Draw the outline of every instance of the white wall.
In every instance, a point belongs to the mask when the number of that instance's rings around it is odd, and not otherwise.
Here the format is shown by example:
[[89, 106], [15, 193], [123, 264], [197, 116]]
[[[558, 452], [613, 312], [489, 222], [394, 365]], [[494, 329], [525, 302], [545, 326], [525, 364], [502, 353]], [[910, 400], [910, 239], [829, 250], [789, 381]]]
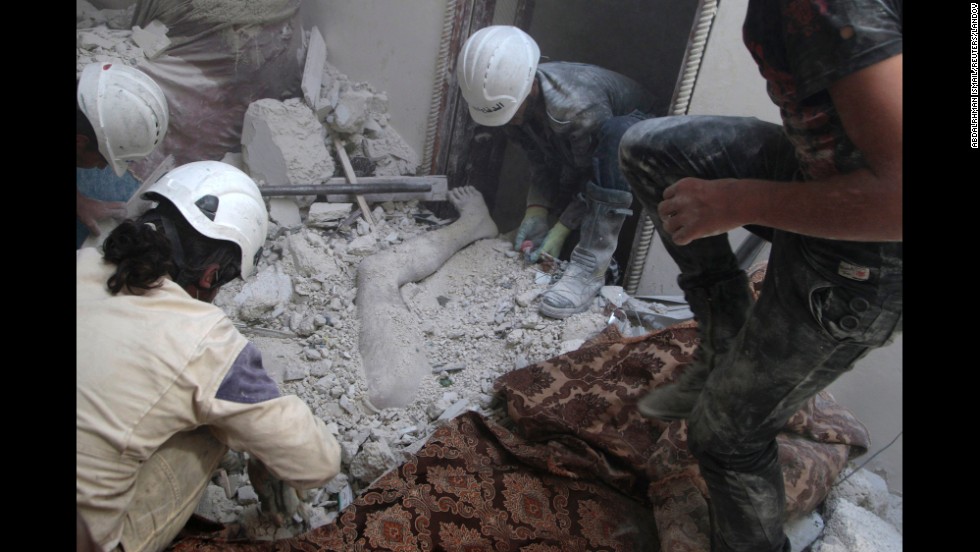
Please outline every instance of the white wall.
[[356, 82], [367, 82], [375, 91], [387, 93], [389, 102], [390, 123], [422, 159], [423, 155], [438, 54], [447, 0], [304, 0], [300, 9], [304, 30], [316, 26], [323, 36], [328, 53], [327, 61]]
[[[689, 107], [689, 114], [704, 114], [754, 116], [763, 120], [780, 123], [779, 113], [766, 94], [764, 81], [755, 63], [742, 43], [741, 28], [748, 0], [722, 0], [703, 55], [702, 62]], [[856, 364], [852, 371], [839, 378], [828, 390], [844, 406], [850, 410], [868, 428], [873, 446], [867, 454], [855, 460], [858, 465], [877, 454], [865, 467], [885, 477], [892, 491], [902, 492], [902, 436], [882, 451], [902, 430], [902, 340], [900, 335], [891, 345], [871, 353]], [[655, 235], [636, 294], [671, 294], [680, 293], [676, 285], [676, 267]]]

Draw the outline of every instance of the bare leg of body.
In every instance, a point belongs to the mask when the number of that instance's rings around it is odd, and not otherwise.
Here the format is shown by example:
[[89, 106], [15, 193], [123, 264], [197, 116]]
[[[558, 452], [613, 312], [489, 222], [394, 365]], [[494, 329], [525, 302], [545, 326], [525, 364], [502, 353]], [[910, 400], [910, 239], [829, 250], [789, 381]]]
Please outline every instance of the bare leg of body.
[[449, 201], [460, 213], [460, 218], [447, 227], [427, 233], [365, 258], [358, 267], [356, 301], [360, 323], [359, 348], [369, 390], [369, 401], [374, 408], [404, 407], [412, 400], [422, 378], [431, 375], [431, 367], [424, 353], [423, 338], [418, 317], [409, 311], [400, 296], [400, 287], [407, 283], [418, 281], [432, 274], [459, 250], [475, 241], [496, 236], [499, 232], [489, 213], [482, 195], [471, 185], [449, 190]]

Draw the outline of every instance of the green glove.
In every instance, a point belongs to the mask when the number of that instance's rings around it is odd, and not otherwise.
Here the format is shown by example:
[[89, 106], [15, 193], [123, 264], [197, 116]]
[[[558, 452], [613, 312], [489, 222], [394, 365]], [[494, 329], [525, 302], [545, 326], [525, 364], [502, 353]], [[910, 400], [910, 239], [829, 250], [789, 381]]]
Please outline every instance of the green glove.
[[537, 262], [541, 257], [543, 253], [557, 259], [562, 249], [563, 245], [571, 230], [559, 221], [548, 232], [540, 248], [536, 249], [528, 258], [530, 262]]
[[514, 251], [520, 251], [525, 241], [531, 241], [534, 247], [538, 247], [548, 231], [548, 209], [542, 206], [536, 205], [532, 205], [527, 208], [523, 219], [515, 237], [514, 246]]

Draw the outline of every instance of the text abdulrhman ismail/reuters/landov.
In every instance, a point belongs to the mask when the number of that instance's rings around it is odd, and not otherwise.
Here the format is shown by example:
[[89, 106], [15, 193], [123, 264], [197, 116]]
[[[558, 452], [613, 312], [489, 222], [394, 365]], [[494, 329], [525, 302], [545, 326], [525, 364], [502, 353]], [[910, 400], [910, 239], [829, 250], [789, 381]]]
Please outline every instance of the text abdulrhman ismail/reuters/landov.
[[971, 148], [976, 149], [980, 146], [980, 128], [978, 128], [978, 108], [980, 108], [980, 75], [978, 75], [978, 71], [980, 63], [978, 59], [978, 13], [980, 9], [977, 2], [970, 2], [971, 20], [970, 47], [970, 63], [971, 71], [970, 78], [970, 118], [971, 126], [970, 137]]

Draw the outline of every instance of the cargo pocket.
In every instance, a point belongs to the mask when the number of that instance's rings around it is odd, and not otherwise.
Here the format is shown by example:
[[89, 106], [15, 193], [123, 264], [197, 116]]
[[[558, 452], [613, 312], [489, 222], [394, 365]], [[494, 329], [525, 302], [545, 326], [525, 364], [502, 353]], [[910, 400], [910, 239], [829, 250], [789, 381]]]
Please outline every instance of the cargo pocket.
[[890, 303], [874, 295], [862, 294], [850, 288], [825, 283], [811, 288], [809, 301], [811, 313], [815, 320], [831, 338], [838, 342], [858, 344], [875, 347], [882, 346], [890, 341], [894, 332], [900, 330], [901, 308], [896, 312], [883, 310], [882, 305]]

